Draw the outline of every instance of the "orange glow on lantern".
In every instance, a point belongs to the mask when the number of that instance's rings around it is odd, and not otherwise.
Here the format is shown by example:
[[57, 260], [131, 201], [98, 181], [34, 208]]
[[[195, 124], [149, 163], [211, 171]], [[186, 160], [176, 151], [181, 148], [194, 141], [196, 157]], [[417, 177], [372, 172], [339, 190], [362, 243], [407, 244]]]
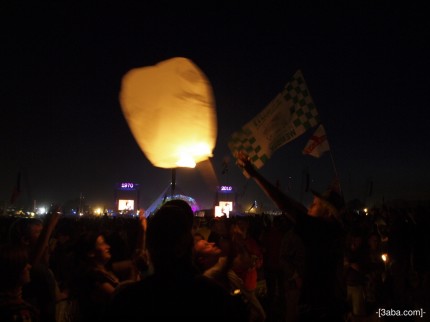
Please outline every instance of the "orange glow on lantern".
[[123, 114], [136, 141], [144, 154], [154, 166], [165, 168], [188, 167], [193, 168], [200, 162], [212, 157], [212, 152], [215, 146], [217, 133], [217, 122], [214, 99], [211, 85], [205, 75], [193, 62], [186, 58], [176, 57], [151, 66], [132, 69], [123, 76], [120, 94], [120, 101]]

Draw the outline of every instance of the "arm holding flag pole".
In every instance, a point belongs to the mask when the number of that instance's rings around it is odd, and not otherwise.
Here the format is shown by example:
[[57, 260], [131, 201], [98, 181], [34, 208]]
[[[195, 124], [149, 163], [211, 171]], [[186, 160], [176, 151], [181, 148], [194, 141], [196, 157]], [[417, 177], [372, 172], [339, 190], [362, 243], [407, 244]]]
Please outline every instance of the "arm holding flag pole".
[[286, 194], [264, 177], [251, 162], [250, 158], [243, 152], [239, 152], [235, 155], [236, 159], [236, 163], [243, 171], [245, 176], [254, 180], [254, 181], [260, 188], [277, 206], [294, 223], [296, 223], [308, 215], [311, 217], [320, 217], [330, 221], [333, 219], [337, 222], [341, 223], [342, 220], [340, 215], [344, 209], [345, 204], [344, 199], [338, 188], [331, 184], [325, 192], [321, 193], [311, 190], [314, 197], [312, 204], [307, 208], [301, 203]]
[[239, 151], [236, 155], [236, 162], [239, 167], [244, 171], [244, 175], [253, 179], [264, 193], [271, 198], [278, 208], [286, 212], [286, 215], [294, 222], [296, 222], [296, 219], [299, 214], [307, 213], [306, 207], [300, 203], [286, 195], [279, 189], [273, 184], [260, 174], [257, 170], [252, 164], [249, 157], [243, 152]]

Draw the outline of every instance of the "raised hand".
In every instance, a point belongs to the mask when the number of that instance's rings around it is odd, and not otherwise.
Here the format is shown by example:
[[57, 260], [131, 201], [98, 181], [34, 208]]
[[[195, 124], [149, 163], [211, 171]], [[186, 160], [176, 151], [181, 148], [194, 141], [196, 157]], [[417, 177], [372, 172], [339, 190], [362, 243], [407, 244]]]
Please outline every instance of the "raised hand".
[[235, 153], [236, 163], [244, 172], [244, 175], [248, 177], [253, 177], [256, 173], [257, 172], [255, 168], [251, 162], [249, 156], [243, 151], [239, 151]]

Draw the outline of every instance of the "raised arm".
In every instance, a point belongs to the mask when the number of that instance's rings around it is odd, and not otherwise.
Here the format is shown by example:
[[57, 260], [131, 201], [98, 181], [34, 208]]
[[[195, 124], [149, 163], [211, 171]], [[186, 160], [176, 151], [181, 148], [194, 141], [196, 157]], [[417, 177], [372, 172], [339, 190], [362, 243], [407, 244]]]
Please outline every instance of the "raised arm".
[[246, 154], [240, 152], [236, 154], [236, 164], [251, 178], [255, 181], [260, 188], [277, 206], [281, 210], [295, 222], [298, 216], [302, 215], [307, 213], [307, 208], [303, 205], [294, 199], [288, 196], [273, 184], [260, 174], [252, 164]]
[[136, 247], [135, 252], [132, 259], [135, 266], [139, 272], [138, 280], [142, 277], [140, 275], [147, 272], [149, 267], [148, 264], [149, 259], [148, 258], [148, 254], [146, 246], [146, 241], [147, 219], [143, 209], [140, 209], [138, 213], [139, 215], [139, 227]]
[[61, 208], [58, 206], [53, 206], [50, 211], [46, 218], [41, 232], [34, 248], [31, 252], [31, 256], [30, 260], [32, 265], [36, 265], [43, 259], [47, 252], [50, 239], [55, 228], [59, 220], [61, 213]]
[[147, 219], [145, 215], [145, 213], [143, 209], [140, 209], [138, 213], [139, 215], [139, 224], [140, 222], [139, 228], [139, 232], [137, 244], [137, 248], [142, 250], [146, 250], [146, 237], [147, 223]]

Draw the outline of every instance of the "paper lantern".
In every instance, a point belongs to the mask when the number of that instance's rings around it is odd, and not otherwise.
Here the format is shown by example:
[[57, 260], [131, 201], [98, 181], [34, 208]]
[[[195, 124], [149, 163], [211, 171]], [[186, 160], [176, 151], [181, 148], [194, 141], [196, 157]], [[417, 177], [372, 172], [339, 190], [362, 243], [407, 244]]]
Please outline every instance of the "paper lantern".
[[120, 102], [123, 114], [134, 137], [142, 151], [153, 165], [160, 168], [195, 167], [196, 163], [206, 160], [211, 157], [216, 142], [217, 130], [217, 120], [214, 99], [211, 85], [203, 72], [188, 58], [176, 57], [171, 59], [160, 62], [156, 65], [132, 69], [123, 76], [120, 94]]

